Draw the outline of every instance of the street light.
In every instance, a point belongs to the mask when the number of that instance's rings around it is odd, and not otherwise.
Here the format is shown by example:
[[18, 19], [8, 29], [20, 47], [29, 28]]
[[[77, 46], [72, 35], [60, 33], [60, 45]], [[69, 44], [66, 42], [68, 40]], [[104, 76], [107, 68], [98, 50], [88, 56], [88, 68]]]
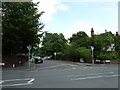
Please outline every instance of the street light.
[[91, 46], [92, 54], [92, 64], [94, 64], [94, 48], [95, 47]]

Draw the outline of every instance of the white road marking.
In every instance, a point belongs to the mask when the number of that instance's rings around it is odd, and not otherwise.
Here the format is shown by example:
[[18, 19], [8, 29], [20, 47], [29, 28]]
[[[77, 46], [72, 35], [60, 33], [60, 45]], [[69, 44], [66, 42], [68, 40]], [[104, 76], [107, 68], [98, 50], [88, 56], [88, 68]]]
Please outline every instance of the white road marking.
[[71, 69], [75, 69], [77, 68], [73, 68]]
[[7, 81], [15, 81], [26, 80], [30, 80], [34, 78], [27, 78], [25, 79], [15, 79], [7, 80], [3, 80], [4, 82]]
[[115, 72], [108, 72], [104, 73], [96, 73], [86, 74], [74, 75], [69, 75], [66, 77], [72, 77], [83, 76], [94, 75], [107, 74], [113, 74]]
[[0, 81], [0, 85], [1, 84], [5, 81]]
[[34, 81], [35, 79], [34, 78], [29, 81], [26, 83], [30, 83]]
[[10, 86], [17, 86], [26, 85], [30, 85], [34, 83], [22, 83], [20, 84], [16, 84], [4, 85], [0, 85], [1, 86], [5, 87]]
[[[20, 86], [20, 85], [29, 85], [34, 83], [32, 83], [35, 79], [34, 78], [26, 78], [26, 79], [11, 79], [11, 80], [3, 80], [1, 81], [1, 84], [3, 83], [3, 85], [0, 85], [0, 86]], [[12, 83], [13, 81], [26, 81], [25, 83], [7, 84], [7, 85], [4, 85], [4, 82], [11, 82]], [[28, 82], [27, 81], [28, 81]], [[26, 82], [27, 82], [27, 83]]]
[[69, 65], [72, 66], [78, 66], [76, 65]]
[[103, 77], [101, 76], [97, 76], [93, 77], [88, 77], [82, 78], [70, 79], [71, 80], [78, 80], [87, 79], [98, 78]]
[[105, 77], [115, 77], [120, 75], [102, 75], [104, 76], [99, 76], [89, 77], [81, 78], [69, 79], [72, 80], [79, 80], [92, 79]]
[[51, 68], [63, 66], [69, 65], [71, 64], [57, 64], [59, 65], [47, 66], [49, 67], [38, 68], [39, 70], [44, 69], [50, 69]]

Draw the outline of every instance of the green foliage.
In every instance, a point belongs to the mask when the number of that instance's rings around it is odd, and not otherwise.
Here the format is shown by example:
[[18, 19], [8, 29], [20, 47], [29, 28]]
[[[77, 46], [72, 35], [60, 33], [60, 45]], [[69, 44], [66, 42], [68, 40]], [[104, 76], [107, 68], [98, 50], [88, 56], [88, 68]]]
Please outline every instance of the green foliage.
[[27, 46], [29, 45], [34, 46], [39, 43], [39, 37], [42, 36], [37, 33], [45, 26], [41, 23], [40, 22], [39, 20], [40, 16], [45, 12], [38, 13], [37, 4], [36, 4], [32, 2], [3, 2], [2, 5], [2, 28], [3, 34], [2, 39], [3, 43], [2, 47], [3, 55], [10, 55], [20, 53], [27, 53], [28, 51], [26, 47]]
[[63, 54], [62, 52], [57, 52], [56, 56], [60, 57], [64, 55]]
[[82, 31], [78, 32], [75, 34], [74, 33], [70, 39], [70, 43], [74, 46], [77, 47], [87, 47], [88, 46], [88, 42], [89, 38], [87, 34], [85, 32]]
[[73, 60], [74, 61], [79, 61], [81, 57], [83, 60], [91, 60], [92, 58], [92, 56], [90, 50], [89, 50], [84, 47], [75, 48], [69, 45], [68, 45], [65, 50], [64, 55], [68, 57], [68, 58]]
[[75, 56], [79, 59], [82, 58], [84, 60], [91, 60], [92, 59], [92, 55], [90, 51], [91, 50], [89, 50], [84, 47], [81, 47], [76, 49], [76, 55], [78, 56]]
[[105, 32], [107, 33], [103, 33], [99, 35], [95, 35], [90, 38], [89, 43], [90, 46], [94, 46], [94, 55], [96, 59], [97, 56], [98, 55], [102, 52], [109, 52], [106, 50], [110, 47], [111, 47], [112, 44], [115, 44], [115, 39], [114, 35], [110, 32]]
[[118, 56], [120, 57], [120, 36], [116, 36], [115, 39], [115, 51], [116, 51]]
[[113, 33], [112, 35], [112, 32], [108, 32], [100, 34], [100, 38], [104, 46], [103, 52], [104, 51], [106, 51], [111, 45], [112, 44], [116, 43], [115, 42], [115, 38]]
[[97, 59], [104, 60], [116, 60], [117, 59], [117, 55], [114, 53], [100, 53], [97, 57]]
[[64, 37], [64, 35], [60, 33], [61, 34], [53, 33], [54, 34], [50, 33], [45, 33], [45, 36], [43, 38], [41, 51], [45, 56], [49, 56], [50, 55], [54, 56], [54, 52], [57, 52], [55, 53], [59, 52], [63, 52], [65, 46], [66, 40]]

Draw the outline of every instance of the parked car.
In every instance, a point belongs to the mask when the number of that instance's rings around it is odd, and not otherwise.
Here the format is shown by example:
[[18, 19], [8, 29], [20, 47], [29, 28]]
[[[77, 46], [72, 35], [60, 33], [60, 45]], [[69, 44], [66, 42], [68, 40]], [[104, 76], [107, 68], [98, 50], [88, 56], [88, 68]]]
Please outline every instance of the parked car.
[[43, 63], [43, 59], [39, 56], [34, 56], [33, 59], [34, 57], [34, 62], [35, 64], [39, 63]]

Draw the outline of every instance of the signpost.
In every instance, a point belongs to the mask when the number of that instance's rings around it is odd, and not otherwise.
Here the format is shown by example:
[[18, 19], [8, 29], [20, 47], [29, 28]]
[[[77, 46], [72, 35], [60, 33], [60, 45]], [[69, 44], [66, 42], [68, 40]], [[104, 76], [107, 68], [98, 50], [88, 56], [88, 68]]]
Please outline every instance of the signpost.
[[95, 47], [91, 46], [92, 54], [92, 64], [94, 64], [94, 48]]
[[31, 45], [27, 46], [27, 48], [29, 51], [28, 56], [29, 66], [30, 68], [30, 50], [33, 48], [30, 46]]

